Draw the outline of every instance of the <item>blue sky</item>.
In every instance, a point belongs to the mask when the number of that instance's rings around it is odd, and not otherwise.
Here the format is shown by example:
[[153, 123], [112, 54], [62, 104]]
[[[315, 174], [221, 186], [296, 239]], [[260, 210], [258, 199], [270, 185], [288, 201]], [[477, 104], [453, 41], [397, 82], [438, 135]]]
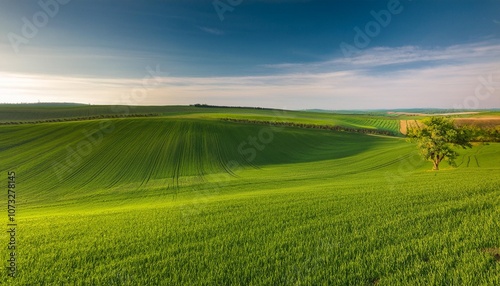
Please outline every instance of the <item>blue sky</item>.
[[203, 103], [222, 105], [271, 107], [293, 109], [319, 108], [328, 109], [367, 109], [429, 107], [440, 108], [500, 108], [500, 0], [442, 0], [438, 1], [400, 0], [369, 1], [255, 0], [176, 1], [44, 0], [39, 1], [1, 0], [0, 5], [0, 102], [75, 102], [97, 104], [167, 105]]

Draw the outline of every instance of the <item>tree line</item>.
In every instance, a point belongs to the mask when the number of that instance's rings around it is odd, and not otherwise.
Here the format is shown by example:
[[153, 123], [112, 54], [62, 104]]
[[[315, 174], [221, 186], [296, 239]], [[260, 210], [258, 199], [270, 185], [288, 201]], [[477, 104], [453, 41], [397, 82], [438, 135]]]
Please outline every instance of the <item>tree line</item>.
[[311, 124], [290, 122], [274, 121], [255, 120], [247, 119], [222, 118], [222, 120], [226, 121], [242, 123], [247, 123], [265, 125], [278, 126], [295, 127], [309, 129], [317, 129], [335, 131], [347, 132], [367, 134], [383, 135], [392, 136], [398, 135], [395, 132], [387, 130], [372, 129], [360, 128], [352, 128], [343, 126], [335, 125], [325, 125]]
[[231, 109], [229, 108], [238, 109], [246, 109], [265, 110], [279, 110], [277, 109], [260, 107], [254, 107], [236, 106], [223, 106], [217, 105], [199, 104], [192, 104], [191, 107], [204, 108], [218, 108]]
[[57, 122], [80, 121], [88, 120], [105, 119], [119, 118], [134, 117], [153, 117], [162, 115], [157, 113], [149, 113], [147, 114], [114, 114], [102, 115], [88, 116], [78, 117], [62, 118], [46, 119], [42, 120], [22, 121], [16, 121], [0, 122], [0, 125], [8, 125], [29, 124], [52, 123]]
[[468, 131], [471, 135], [471, 141], [478, 142], [500, 142], [500, 126], [492, 127], [484, 127], [472, 126], [467, 126], [461, 127]]

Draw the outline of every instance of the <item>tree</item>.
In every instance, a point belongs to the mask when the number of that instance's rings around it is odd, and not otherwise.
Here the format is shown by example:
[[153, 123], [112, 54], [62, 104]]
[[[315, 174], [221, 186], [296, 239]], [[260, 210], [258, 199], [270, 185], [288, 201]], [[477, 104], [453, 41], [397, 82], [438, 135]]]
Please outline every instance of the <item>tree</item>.
[[459, 155], [454, 148], [461, 147], [464, 149], [472, 147], [470, 142], [471, 138], [471, 134], [467, 129], [456, 127], [451, 119], [449, 119], [442, 117], [433, 117], [422, 120], [423, 125], [418, 128], [412, 128], [408, 130], [408, 136], [410, 140], [416, 142], [419, 149], [424, 159], [431, 161], [433, 164], [433, 170], [439, 170], [439, 165], [444, 159], [452, 166], [456, 166], [455, 161], [456, 157]]

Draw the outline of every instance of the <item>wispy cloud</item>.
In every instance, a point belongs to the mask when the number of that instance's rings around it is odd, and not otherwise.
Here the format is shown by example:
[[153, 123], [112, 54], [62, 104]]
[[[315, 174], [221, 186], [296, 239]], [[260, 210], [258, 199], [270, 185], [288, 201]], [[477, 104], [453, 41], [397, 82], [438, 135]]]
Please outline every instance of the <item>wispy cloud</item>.
[[207, 33], [219, 36], [224, 35], [225, 33], [224, 31], [214, 28], [205, 27], [199, 26], [198, 28], [203, 31]]
[[265, 67], [291, 72], [325, 72], [358, 69], [364, 69], [394, 65], [398, 65], [424, 63], [430, 63], [446, 65], [451, 64], [471, 63], [499, 61], [500, 57], [500, 43], [495, 43], [483, 42], [481, 43], [458, 45], [442, 48], [426, 49], [414, 46], [392, 47], [376, 47], [362, 51], [352, 57], [348, 58], [341, 57], [320, 62], [306, 63], [287, 63], [267, 65]]
[[[480, 84], [479, 77], [492, 75], [495, 82], [500, 81], [500, 71], [498, 63], [440, 66], [408, 71], [394, 75], [372, 75], [357, 71], [345, 71], [311, 74], [296, 73], [270, 76], [222, 77], [164, 77], [159, 79], [159, 84], [150, 89], [143, 101], [130, 104], [160, 105], [204, 103], [226, 105], [234, 105], [259, 106], [296, 109], [313, 108], [340, 109], [400, 108], [431, 107], [452, 108], [474, 94], [475, 88]], [[133, 89], [142, 85], [142, 79], [105, 79], [43, 76], [9, 75], [1, 74], [0, 95], [10, 94], [13, 102], [34, 102], [41, 98], [46, 101], [73, 102], [100, 104], [122, 104], [127, 103]], [[480, 102], [480, 108], [500, 107], [500, 88], [497, 88], [492, 97]], [[7, 102], [2, 95], [0, 102]]]
[[[411, 46], [394, 48], [382, 47], [370, 49], [354, 57], [349, 61], [343, 58], [310, 64], [283, 64], [274, 68], [280, 68], [280, 73], [274, 75], [219, 77], [165, 77], [157, 78], [158, 84], [148, 89], [147, 95], [142, 102], [131, 102], [131, 104], [159, 105], [205, 103], [209, 104], [259, 106], [296, 109], [313, 108], [338, 109], [400, 108], [429, 107], [452, 108], [475, 94], [476, 89], [481, 83], [480, 77], [489, 78], [498, 85], [500, 81], [500, 45], [493, 43], [479, 43], [435, 49], [427, 49]], [[0, 102], [34, 102], [38, 100], [103, 104], [127, 103], [133, 89], [142, 85], [142, 78], [93, 78], [20, 74], [0, 72]], [[492, 96], [480, 102], [479, 108], [500, 108], [500, 87], [492, 86]], [[411, 68], [397, 69], [387, 72], [380, 72], [373, 68], [391, 65], [422, 62], [433, 62], [438, 64], [415, 66]]]
[[442, 62], [445, 64], [451, 62], [467, 62], [471, 61], [475, 62], [493, 58], [500, 58], [500, 44], [495, 44], [478, 43], [474, 44], [458, 45], [444, 48], [424, 49], [413, 46], [407, 46], [394, 48], [382, 47], [373, 48], [352, 58], [342, 58], [331, 62], [338, 63], [351, 64], [355, 66], [369, 66], [367, 67], [401, 64], [424, 62]]

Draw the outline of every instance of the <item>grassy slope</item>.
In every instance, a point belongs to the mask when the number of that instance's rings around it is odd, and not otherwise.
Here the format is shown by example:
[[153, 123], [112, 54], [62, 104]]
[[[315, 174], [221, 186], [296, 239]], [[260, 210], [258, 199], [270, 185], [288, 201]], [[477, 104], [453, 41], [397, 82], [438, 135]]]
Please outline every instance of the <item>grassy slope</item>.
[[[265, 145], [250, 163], [236, 149], [251, 136], [257, 136], [266, 127], [197, 119], [140, 118], [111, 120], [110, 128], [101, 130], [103, 138], [67, 172], [58, 177], [53, 162], [64, 163], [68, 157], [67, 147], [75, 148], [87, 139], [81, 130], [100, 130], [100, 121], [74, 122], [0, 127], [0, 166], [2, 174], [13, 167], [19, 176], [19, 275], [14, 284], [95, 284], [99, 285], [194, 284], [316, 284], [320, 283], [366, 285], [379, 281], [383, 285], [406, 284], [499, 284], [499, 263], [482, 249], [500, 247], [499, 203], [500, 165], [500, 144], [480, 145], [464, 153], [458, 169], [446, 169], [437, 173], [427, 171], [431, 167], [416, 158], [413, 147], [402, 140], [355, 134], [286, 128], [273, 131], [273, 140]], [[242, 168], [230, 168], [237, 176], [228, 175], [226, 163], [235, 160]]]
[[152, 114], [157, 114], [170, 117], [189, 118], [195, 119], [202, 118], [216, 119], [225, 118], [242, 119], [263, 120], [287, 122], [326, 125], [338, 125], [346, 127], [355, 128], [377, 129], [398, 132], [399, 128], [399, 121], [395, 118], [383, 115], [358, 114], [354, 115], [297, 111], [269, 110], [242, 108], [199, 108], [188, 106], [138, 106], [134, 107], [116, 106], [88, 106], [84, 105], [68, 106], [8, 105], [0, 105], [0, 122], [7, 122], [47, 120], [57, 118], [65, 118], [86, 117], [100, 115]]
[[[53, 194], [59, 190], [66, 192], [69, 187], [75, 192], [82, 192], [86, 193], [103, 188], [108, 189], [124, 184], [131, 184], [137, 187], [145, 188], [156, 187], [169, 189], [183, 183], [187, 184], [207, 179], [207, 174], [226, 172], [231, 168], [255, 165], [260, 167], [270, 164], [290, 163], [330, 159], [354, 154], [366, 149], [375, 147], [378, 140], [374, 137], [369, 137], [360, 144], [351, 147], [353, 135], [344, 133], [322, 132], [312, 132], [307, 130], [288, 128], [286, 132], [280, 132], [281, 129], [257, 125], [239, 124], [208, 120], [148, 118], [146, 119], [124, 119], [11, 126], [3, 126], [0, 132], [9, 134], [0, 138], [2, 168], [16, 169], [26, 177], [35, 178], [27, 188], [34, 191], [28, 194], [31, 198], [41, 196], [45, 193]], [[258, 148], [252, 146], [249, 141], [249, 137], [257, 138]], [[230, 167], [233, 160], [237, 167]], [[260, 142], [259, 133], [264, 141]]]
[[[400, 127], [399, 120], [419, 120], [428, 116], [415, 116], [390, 114], [374, 111], [346, 113], [318, 112], [271, 110], [247, 108], [222, 108], [206, 107], [202, 108], [190, 106], [110, 106], [88, 105], [62, 105], [40, 104], [10, 105], [0, 104], [0, 122], [38, 121], [43, 120], [91, 117], [100, 115], [111, 116], [135, 114], [151, 114], [172, 117], [197, 119], [201, 118], [218, 119], [225, 118], [270, 121], [324, 125], [333, 125], [351, 128], [371, 129], [390, 131], [398, 135]], [[469, 117], [485, 117], [498, 116], [499, 111], [483, 111], [473, 115], [455, 115], [456, 118]]]

